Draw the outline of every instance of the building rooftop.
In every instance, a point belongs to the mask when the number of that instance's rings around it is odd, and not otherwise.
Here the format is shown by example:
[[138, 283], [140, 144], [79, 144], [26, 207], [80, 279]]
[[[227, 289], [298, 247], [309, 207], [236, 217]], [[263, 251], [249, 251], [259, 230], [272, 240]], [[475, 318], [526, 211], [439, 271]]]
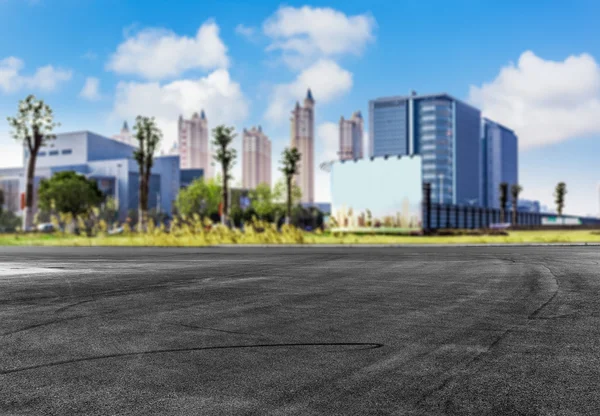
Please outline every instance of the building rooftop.
[[381, 97], [371, 100], [369, 100], [373, 102], [378, 101], [388, 101], [401, 100], [416, 99], [439, 98], [446, 98], [458, 102], [471, 108], [477, 111], [481, 111], [480, 109], [469, 104], [464, 101], [457, 98], [447, 93], [443, 92], [442, 93], [426, 94], [419, 95], [412, 91], [410, 95], [401, 95], [397, 96]]
[[498, 126], [499, 127], [512, 133], [515, 134], [513, 129], [509, 128], [502, 124], [488, 118], [484, 117], [482, 119], [484, 122], [491, 123]]
[[314, 102], [314, 100], [311, 89], [309, 88], [307, 91], [307, 97], [305, 97], [309, 100]]

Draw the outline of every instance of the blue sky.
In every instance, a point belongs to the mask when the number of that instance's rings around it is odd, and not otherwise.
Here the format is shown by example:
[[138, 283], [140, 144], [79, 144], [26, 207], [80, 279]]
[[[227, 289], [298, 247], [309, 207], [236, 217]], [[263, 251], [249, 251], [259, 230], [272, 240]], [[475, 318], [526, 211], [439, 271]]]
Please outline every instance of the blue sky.
[[[179, 112], [187, 116], [204, 106], [212, 127], [221, 121], [242, 128], [260, 124], [273, 141], [274, 161], [289, 141], [288, 111], [310, 83], [316, 100], [317, 162], [333, 158], [337, 143], [336, 121], [360, 109], [366, 116], [369, 98], [407, 93], [411, 88], [421, 93], [447, 92], [481, 107], [485, 114], [515, 129], [520, 137], [520, 178], [525, 196], [551, 206], [553, 186], [561, 179], [568, 183], [567, 212], [581, 214], [598, 213], [600, 134], [600, 25], [600, 5], [596, 0], [546, 1], [384, 1], [280, 2], [179, 1], [176, 8], [166, 1], [84, 0], [0, 0], [0, 21], [4, 35], [0, 41], [0, 166], [19, 166], [19, 149], [8, 135], [5, 116], [15, 114], [17, 101], [31, 91], [51, 104], [63, 131], [86, 129], [106, 135], [116, 134], [125, 118], [131, 123], [137, 113], [157, 116], [165, 133], [164, 148], [168, 148], [177, 135], [173, 125]], [[317, 172], [317, 200], [327, 200], [330, 192], [327, 174]]]

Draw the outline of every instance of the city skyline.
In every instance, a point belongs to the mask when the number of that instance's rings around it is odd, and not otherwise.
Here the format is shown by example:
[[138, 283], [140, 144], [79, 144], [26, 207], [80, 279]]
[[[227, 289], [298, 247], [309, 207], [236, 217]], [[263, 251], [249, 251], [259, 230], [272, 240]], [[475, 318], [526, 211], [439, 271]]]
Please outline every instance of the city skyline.
[[[256, 7], [227, 3], [187, 6], [185, 12], [150, 1], [142, 8], [127, 0], [108, 8], [99, 0], [76, 4], [64, 0], [27, 2], [8, 0], [0, 3], [0, 14], [6, 16], [5, 29], [14, 35], [0, 40], [0, 166], [17, 166], [21, 160], [20, 150], [8, 134], [5, 116], [14, 115], [18, 101], [31, 91], [54, 107], [56, 119], [63, 124], [57, 132], [90, 130], [110, 137], [120, 130], [124, 119], [131, 123], [137, 114], [156, 116], [165, 135], [161, 150], [168, 152], [177, 138], [177, 117], [205, 108], [213, 126], [223, 123], [234, 126], [239, 134], [244, 126], [261, 124], [271, 137], [273, 158], [272, 174], [274, 183], [280, 176], [277, 163], [283, 148], [289, 145], [288, 112], [310, 86], [320, 102], [315, 115], [315, 201], [327, 201], [330, 195], [327, 173], [318, 169], [319, 163], [337, 158], [339, 117], [358, 110], [367, 115], [368, 101], [377, 97], [408, 94], [411, 88], [421, 92], [446, 92], [482, 110], [482, 115], [513, 129], [519, 137], [519, 180], [524, 188], [523, 197], [552, 207], [554, 187], [559, 180], [568, 183], [567, 211], [582, 214], [598, 214], [596, 187], [599, 177], [594, 156], [600, 149], [600, 82], [598, 29], [592, 18], [600, 13], [600, 5], [585, 1], [563, 8], [559, 2], [547, 2], [542, 10], [534, 5], [476, 4], [467, 1], [385, 5], [333, 1], [320, 7], [300, 3], [284, 6], [277, 2], [262, 2]], [[413, 20], [397, 26], [398, 19], [426, 15], [437, 30], [429, 31]], [[51, 18], [54, 29], [28, 32], [24, 21], [41, 28]], [[457, 29], [455, 19], [470, 21], [470, 26]], [[239, 160], [233, 175], [240, 181], [242, 168]], [[317, 28], [315, 15], [327, 23]], [[241, 134], [233, 144], [241, 151]], [[501, 22], [511, 20], [511, 32]], [[365, 118], [365, 133], [371, 128]]]

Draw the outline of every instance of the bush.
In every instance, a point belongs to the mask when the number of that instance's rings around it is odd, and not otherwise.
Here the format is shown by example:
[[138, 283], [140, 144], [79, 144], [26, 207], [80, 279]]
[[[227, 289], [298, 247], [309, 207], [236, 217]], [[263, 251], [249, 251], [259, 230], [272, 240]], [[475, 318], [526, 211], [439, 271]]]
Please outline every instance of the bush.
[[14, 232], [20, 227], [21, 223], [21, 218], [10, 211], [0, 211], [0, 232]]

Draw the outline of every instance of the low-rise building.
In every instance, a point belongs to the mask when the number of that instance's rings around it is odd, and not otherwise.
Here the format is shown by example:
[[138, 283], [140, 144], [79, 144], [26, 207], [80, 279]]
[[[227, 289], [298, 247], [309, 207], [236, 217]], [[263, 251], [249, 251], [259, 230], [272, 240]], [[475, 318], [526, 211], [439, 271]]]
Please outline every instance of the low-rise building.
[[[99, 187], [105, 195], [114, 198], [117, 203], [120, 221], [125, 221], [130, 210], [138, 209], [139, 193], [139, 166], [133, 158], [134, 146], [87, 131], [59, 134], [38, 152], [35, 175], [34, 214], [37, 209], [37, 189], [42, 178], [50, 178], [54, 173], [62, 171], [74, 171], [97, 181]], [[151, 172], [149, 187], [149, 209], [156, 209], [170, 215], [173, 211], [173, 205], [182, 181], [179, 156], [171, 155], [155, 157]], [[5, 193], [6, 205], [15, 213], [20, 214], [21, 196], [25, 191], [25, 168], [0, 169], [0, 188], [9, 190]], [[203, 175], [202, 169], [192, 171], [183, 171], [186, 184]], [[27, 166], [28, 152], [24, 150], [23, 166]]]

